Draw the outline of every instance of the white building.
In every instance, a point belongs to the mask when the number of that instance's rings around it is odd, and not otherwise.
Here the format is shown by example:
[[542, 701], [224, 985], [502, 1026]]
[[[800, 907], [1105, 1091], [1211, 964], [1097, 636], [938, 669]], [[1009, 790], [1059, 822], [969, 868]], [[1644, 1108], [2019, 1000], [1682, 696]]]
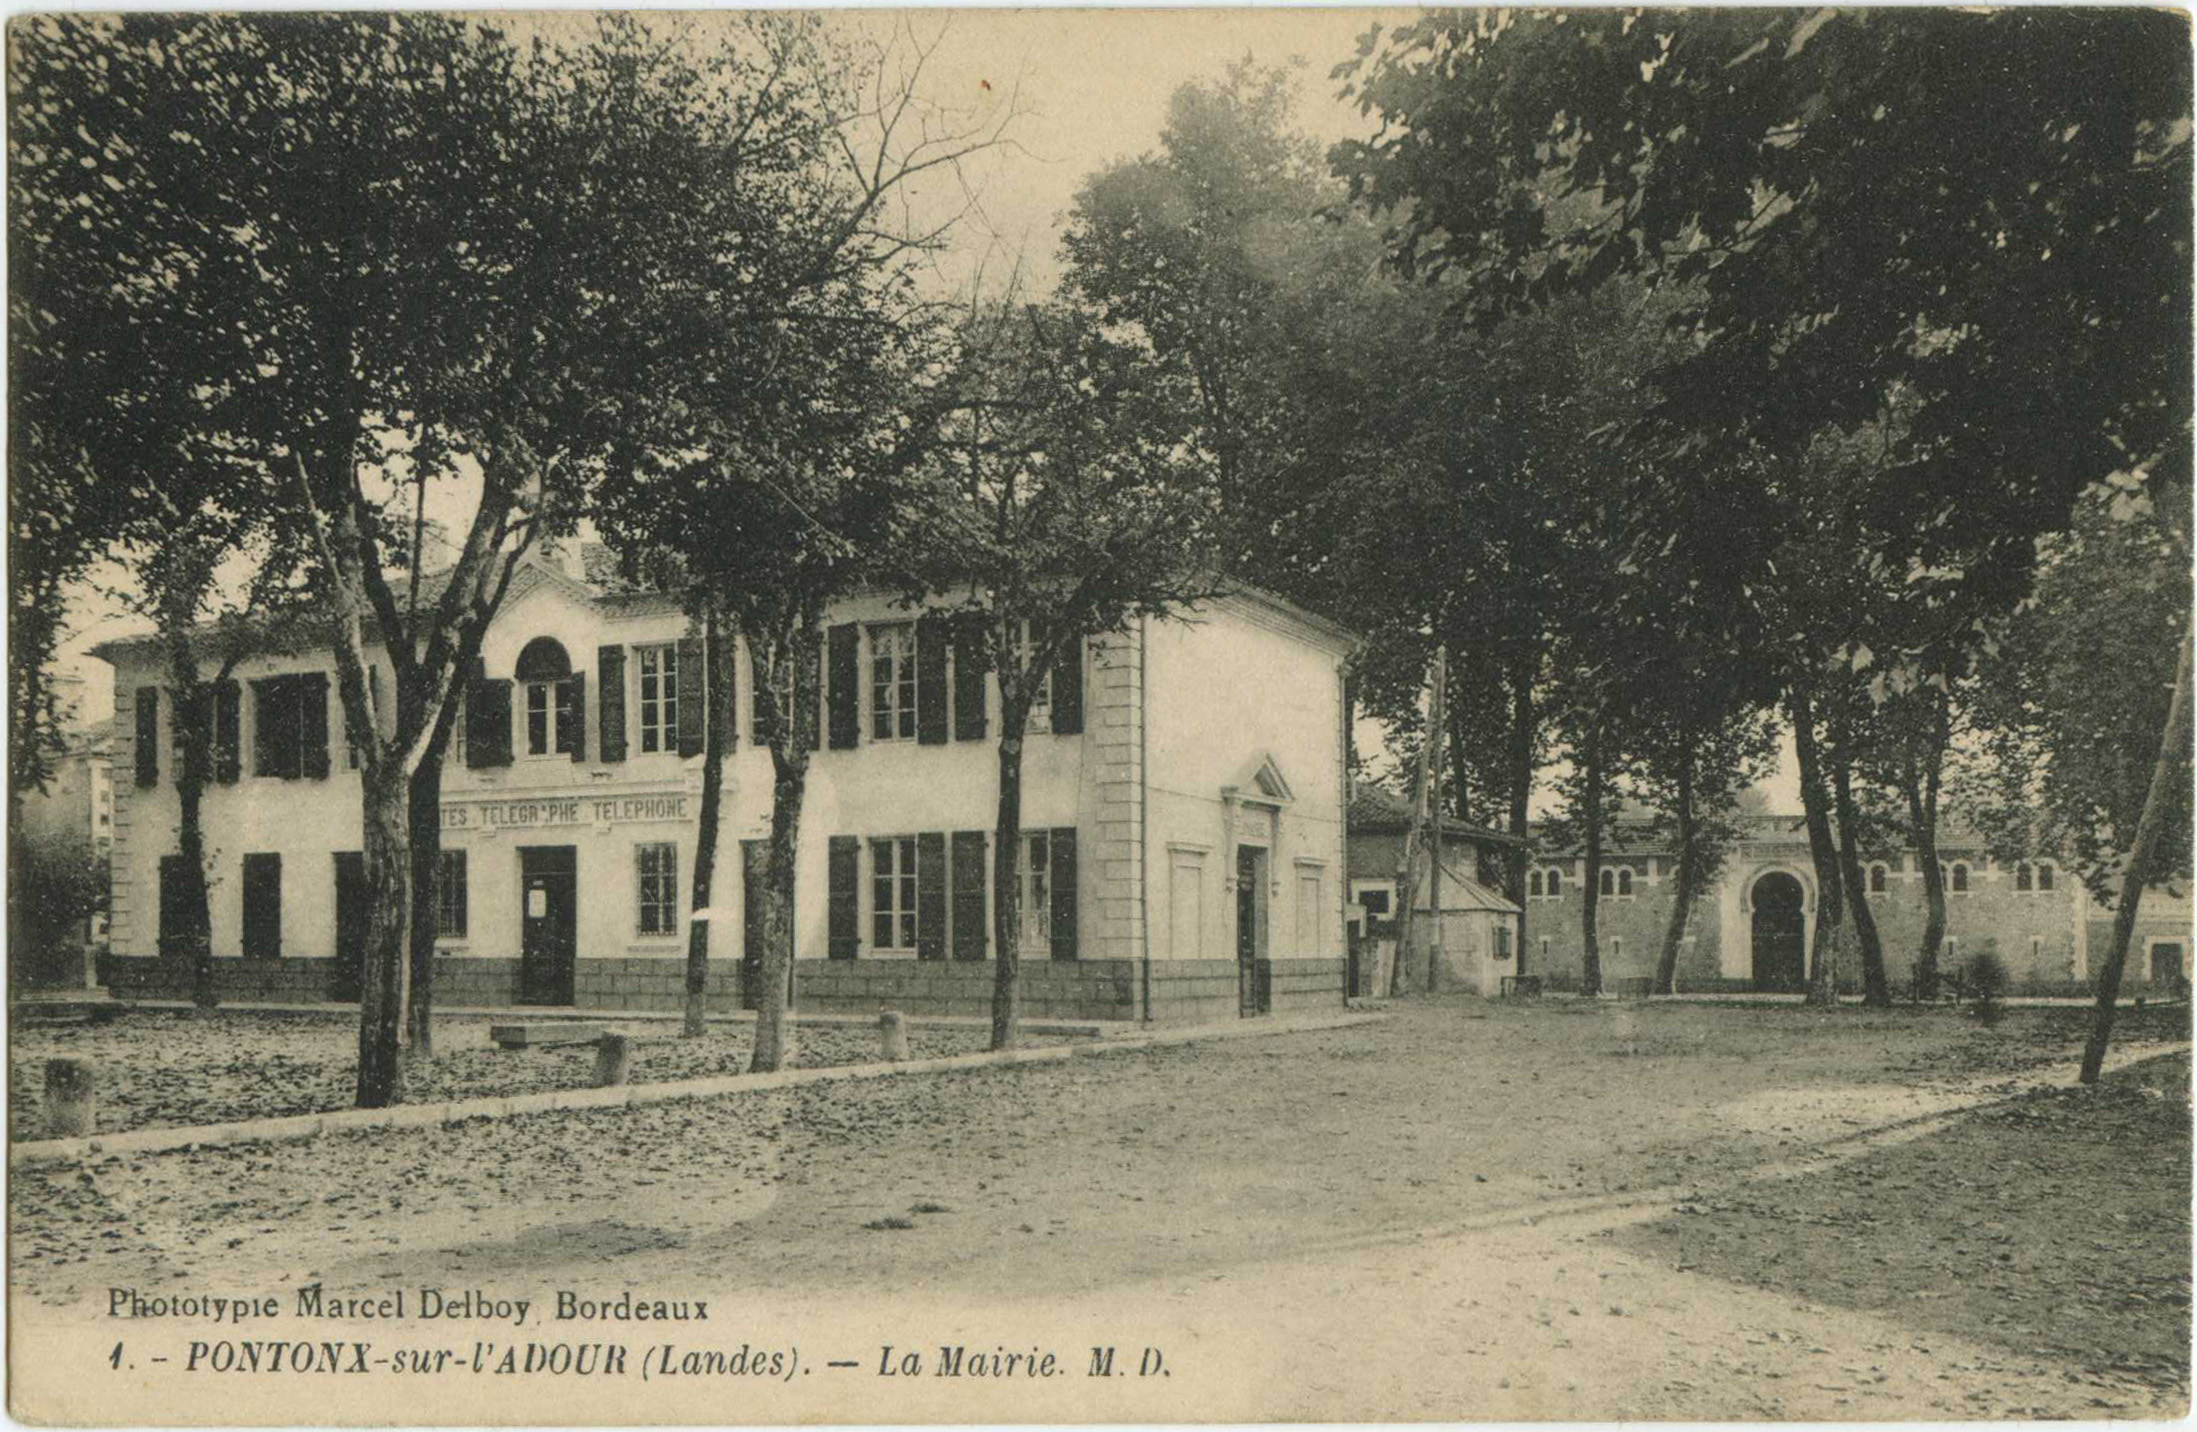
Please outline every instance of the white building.
[[[1060, 668], [1025, 752], [1022, 847], [1025, 1011], [1063, 1017], [1184, 1020], [1342, 1001], [1345, 963], [1343, 630], [1271, 596], [1242, 588], [1189, 615], [1086, 641], [1080, 661]], [[681, 997], [701, 773], [700, 645], [673, 599], [616, 588], [544, 558], [522, 571], [491, 630], [467, 692], [444, 783], [438, 1006], [676, 1007]], [[841, 601], [827, 617], [821, 744], [810, 765], [796, 884], [796, 1004], [808, 1009], [983, 1013], [991, 997], [990, 845], [996, 796], [997, 685], [958, 653], [948, 626], [875, 595]], [[270, 651], [245, 662], [219, 702], [220, 769], [204, 805], [215, 949], [225, 998], [354, 999], [362, 905], [359, 793], [327, 650]], [[177, 812], [165, 666], [149, 636], [97, 649], [115, 668], [117, 794], [112, 949], [103, 977], [119, 992], [181, 989], [189, 974], [161, 956], [162, 875], [175, 873]], [[772, 806], [769, 752], [752, 741], [749, 661], [742, 645], [712, 906], [736, 914], [713, 928], [711, 1001], [733, 1007], [758, 952], [749, 920]]]

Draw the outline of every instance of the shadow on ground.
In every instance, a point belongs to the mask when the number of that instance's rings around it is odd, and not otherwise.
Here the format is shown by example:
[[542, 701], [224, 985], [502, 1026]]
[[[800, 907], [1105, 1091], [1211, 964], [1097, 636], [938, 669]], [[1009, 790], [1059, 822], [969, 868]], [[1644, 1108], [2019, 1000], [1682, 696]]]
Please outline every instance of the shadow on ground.
[[2071, 1381], [2138, 1382], [2188, 1395], [2191, 1326], [2191, 1059], [2186, 1051], [2128, 1065], [2092, 1089], [2050, 1089], [2013, 1097], [1951, 1118], [1922, 1135], [1807, 1174], [1753, 1180], [1679, 1206], [1671, 1215], [1620, 1234], [1624, 1246], [1696, 1274], [1788, 1294], [1805, 1302], [1888, 1315], [1913, 1330], [1926, 1348], [1930, 1333], [1950, 1334], [2060, 1358]]

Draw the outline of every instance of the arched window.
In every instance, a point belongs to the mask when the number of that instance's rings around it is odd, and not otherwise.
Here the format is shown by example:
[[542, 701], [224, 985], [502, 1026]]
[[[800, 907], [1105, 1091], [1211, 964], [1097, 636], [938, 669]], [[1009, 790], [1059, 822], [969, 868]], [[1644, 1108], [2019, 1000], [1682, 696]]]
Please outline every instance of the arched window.
[[1611, 867], [1602, 867], [1599, 878], [1601, 895], [1605, 897], [1613, 897], [1616, 893], [1616, 870]]
[[2032, 867], [2027, 861], [2017, 862], [2015, 869], [2015, 888], [2017, 892], [2030, 892], [2034, 887], [2033, 882]]
[[2056, 878], [2056, 870], [2054, 864], [2048, 861], [2040, 861], [2036, 868], [2036, 889], [2040, 892], [2049, 892], [2055, 890]]
[[571, 753], [575, 748], [581, 716], [569, 657], [562, 644], [547, 635], [534, 638], [520, 652], [513, 672], [522, 689], [527, 754], [537, 756]]
[[1883, 862], [1873, 862], [1868, 868], [1868, 890], [1870, 894], [1882, 894], [1888, 891], [1889, 867]]
[[1620, 898], [1629, 898], [1633, 897], [1634, 871], [1630, 866], [1620, 866], [1617, 871], [1617, 892]]
[[1563, 877], [1560, 870], [1556, 868], [1550, 868], [1546, 873], [1546, 892], [1547, 898], [1554, 899], [1561, 898]]
[[1954, 862], [1951, 871], [1951, 890], [1957, 894], [1967, 894], [1970, 889], [1970, 868], [1966, 862]]
[[1529, 898], [1543, 898], [1543, 874], [1541, 870], [1535, 869], [1529, 873], [1528, 892]]

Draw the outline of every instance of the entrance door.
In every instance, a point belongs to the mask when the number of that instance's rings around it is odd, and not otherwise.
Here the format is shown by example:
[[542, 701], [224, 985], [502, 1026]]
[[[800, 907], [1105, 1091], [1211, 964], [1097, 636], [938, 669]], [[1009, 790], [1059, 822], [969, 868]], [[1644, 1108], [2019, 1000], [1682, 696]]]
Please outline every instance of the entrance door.
[[329, 997], [335, 1001], [352, 1002], [360, 1000], [364, 947], [368, 934], [368, 900], [362, 852], [336, 852], [334, 856], [335, 901], [335, 946]]
[[1264, 851], [1252, 846], [1239, 846], [1237, 873], [1237, 954], [1239, 970], [1239, 1015], [1247, 1018], [1265, 1013], [1268, 1005], [1264, 959], [1267, 943], [1267, 907]]
[[521, 847], [522, 924], [520, 1003], [540, 1005], [571, 1005], [574, 1001], [574, 974], [576, 950], [576, 848], [569, 846], [551, 847]]
[[2160, 942], [2152, 945], [2150, 952], [2150, 979], [2153, 984], [2171, 985], [2183, 978], [2184, 966], [2184, 947], [2178, 942]]
[[1751, 896], [1754, 989], [1769, 992], [1795, 992], [1806, 988], [1805, 957], [1805, 895], [1799, 880], [1789, 874], [1771, 871], [1756, 882]]

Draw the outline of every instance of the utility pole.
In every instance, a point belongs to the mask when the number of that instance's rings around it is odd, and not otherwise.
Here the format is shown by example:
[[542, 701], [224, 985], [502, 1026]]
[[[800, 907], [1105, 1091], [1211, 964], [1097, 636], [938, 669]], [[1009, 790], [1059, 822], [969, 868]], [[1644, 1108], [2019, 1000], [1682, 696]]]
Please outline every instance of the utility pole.
[[1442, 900], [1443, 854], [1442, 831], [1445, 817], [1440, 793], [1442, 776], [1445, 771], [1443, 745], [1447, 737], [1446, 718], [1446, 645], [1439, 647], [1435, 658], [1430, 718], [1432, 753], [1429, 760], [1430, 777], [1427, 800], [1428, 835], [1430, 855], [1429, 888], [1430, 912], [1426, 988], [1429, 993], [1438, 992], [1446, 926]]

